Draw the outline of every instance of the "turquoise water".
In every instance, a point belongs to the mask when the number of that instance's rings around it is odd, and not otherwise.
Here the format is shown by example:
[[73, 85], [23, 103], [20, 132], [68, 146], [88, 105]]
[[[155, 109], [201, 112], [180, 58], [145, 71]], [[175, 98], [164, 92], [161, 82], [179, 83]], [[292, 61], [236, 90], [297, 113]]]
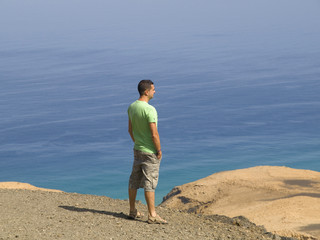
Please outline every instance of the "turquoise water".
[[[159, 130], [164, 154], [157, 193], [157, 204], [175, 186], [205, 177], [216, 172], [260, 165], [278, 165], [320, 171], [320, 96], [320, 28], [319, 1], [313, 1], [200, 1], [163, 1], [159, 2], [103, 1], [23, 1], [2, 1], [0, 11], [0, 113], [0, 181], [14, 181], [27, 182], [40, 187], [54, 188], [66, 191], [102, 195], [123, 199], [127, 199], [127, 184], [132, 162], [132, 143], [127, 131], [127, 106], [138, 97], [136, 86], [141, 79], [153, 79], [156, 87], [155, 97], [150, 103], [157, 108], [159, 116]], [[141, 191], [138, 199], [144, 199]]]

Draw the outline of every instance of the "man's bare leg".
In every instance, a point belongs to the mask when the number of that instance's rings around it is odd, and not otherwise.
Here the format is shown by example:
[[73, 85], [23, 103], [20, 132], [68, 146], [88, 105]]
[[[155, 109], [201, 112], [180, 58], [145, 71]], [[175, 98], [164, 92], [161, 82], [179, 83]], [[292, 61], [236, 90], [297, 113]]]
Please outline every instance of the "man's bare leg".
[[155, 217], [157, 215], [155, 209], [155, 192], [149, 191], [145, 191], [145, 197], [148, 208], [149, 215], [153, 217]]
[[163, 219], [158, 215], [157, 214], [155, 210], [155, 192], [147, 191], [145, 191], [145, 198], [147, 203], [149, 215], [148, 223], [150, 219], [150, 217], [155, 218], [155, 219], [150, 222], [155, 221], [157, 222], [152, 222], [155, 223], [159, 223], [166, 224], [167, 222], [167, 221]]
[[135, 209], [135, 202], [137, 193], [137, 189], [133, 189], [129, 188], [128, 193], [129, 191], [129, 198], [130, 212], [133, 212]]

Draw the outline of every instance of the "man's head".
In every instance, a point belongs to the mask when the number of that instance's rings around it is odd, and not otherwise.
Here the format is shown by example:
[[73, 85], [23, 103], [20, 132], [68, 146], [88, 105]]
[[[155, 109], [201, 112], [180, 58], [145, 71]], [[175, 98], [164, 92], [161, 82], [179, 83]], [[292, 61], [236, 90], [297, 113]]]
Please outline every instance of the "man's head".
[[154, 83], [150, 80], [141, 80], [138, 85], [138, 89], [140, 96], [140, 97], [145, 96], [146, 96], [150, 99], [154, 98], [153, 97], [154, 92], [155, 93], [154, 87]]

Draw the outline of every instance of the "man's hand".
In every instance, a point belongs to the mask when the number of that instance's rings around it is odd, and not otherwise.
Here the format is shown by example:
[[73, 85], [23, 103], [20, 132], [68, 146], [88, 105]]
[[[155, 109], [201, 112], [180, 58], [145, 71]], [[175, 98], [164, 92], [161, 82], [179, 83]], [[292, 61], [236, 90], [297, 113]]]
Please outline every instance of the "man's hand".
[[156, 155], [159, 160], [162, 158], [162, 151], [161, 150], [156, 152], [158, 153]]

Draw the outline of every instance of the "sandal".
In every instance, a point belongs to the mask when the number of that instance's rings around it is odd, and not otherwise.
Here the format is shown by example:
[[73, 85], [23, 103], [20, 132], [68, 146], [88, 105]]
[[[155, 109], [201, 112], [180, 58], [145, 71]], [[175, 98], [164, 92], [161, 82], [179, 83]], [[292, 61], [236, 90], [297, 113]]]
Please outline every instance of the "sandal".
[[130, 219], [134, 219], [141, 218], [145, 215], [144, 214], [137, 211], [137, 209], [133, 210], [135, 211], [130, 211], [128, 218]]
[[161, 216], [157, 215], [154, 217], [153, 217], [149, 215], [148, 217], [148, 221], [146, 221], [150, 224], [168, 224], [168, 222], [160, 217]]

